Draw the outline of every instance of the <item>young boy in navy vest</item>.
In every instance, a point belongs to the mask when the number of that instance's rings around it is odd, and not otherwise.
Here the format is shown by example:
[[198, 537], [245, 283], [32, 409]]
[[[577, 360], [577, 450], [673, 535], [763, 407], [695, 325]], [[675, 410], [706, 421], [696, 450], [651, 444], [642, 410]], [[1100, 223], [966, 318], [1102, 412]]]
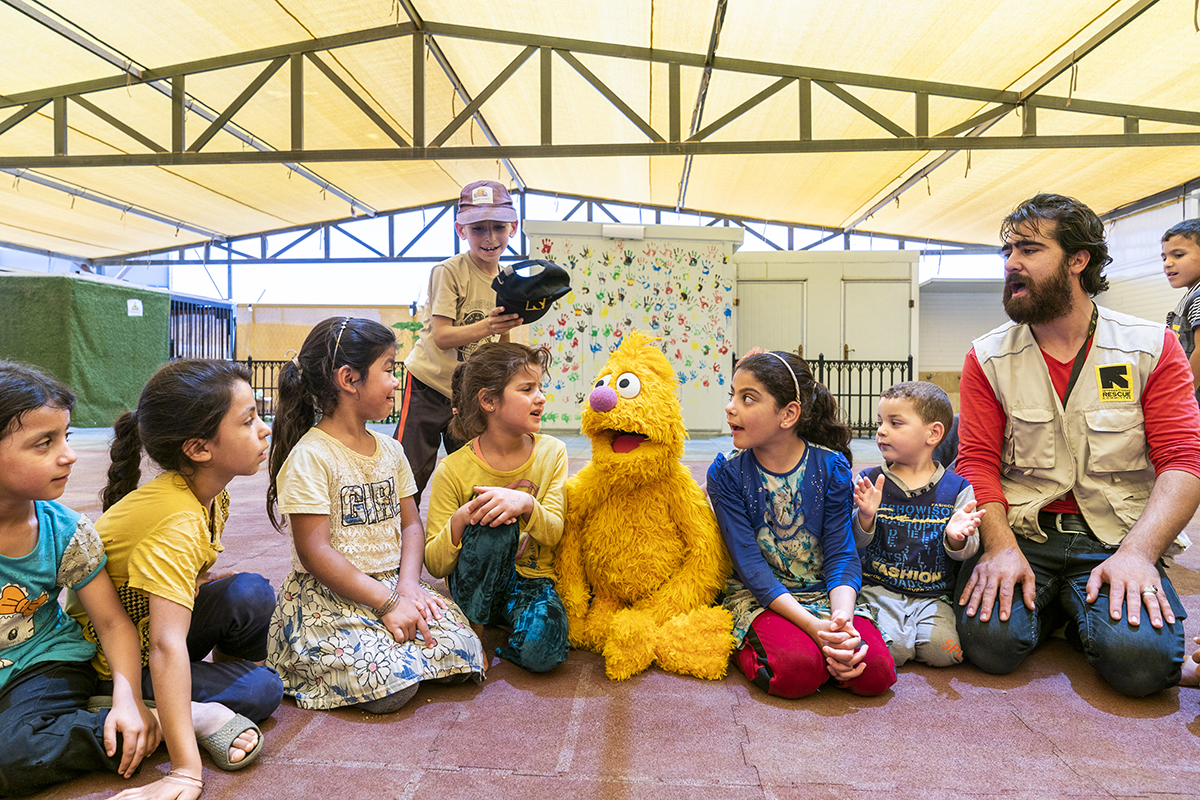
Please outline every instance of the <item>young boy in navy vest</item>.
[[882, 393], [878, 408], [878, 428], [876, 440], [886, 464], [863, 471], [855, 482], [853, 530], [863, 563], [863, 585], [859, 598], [870, 603], [897, 667], [912, 659], [933, 666], [949, 666], [963, 661], [951, 596], [956, 584], [958, 564], [978, 551], [977, 529], [983, 510], [976, 511], [973, 488], [967, 481], [933, 460], [933, 452], [952, 426], [953, 412], [947, 393], [933, 383], [916, 381], [896, 384]]

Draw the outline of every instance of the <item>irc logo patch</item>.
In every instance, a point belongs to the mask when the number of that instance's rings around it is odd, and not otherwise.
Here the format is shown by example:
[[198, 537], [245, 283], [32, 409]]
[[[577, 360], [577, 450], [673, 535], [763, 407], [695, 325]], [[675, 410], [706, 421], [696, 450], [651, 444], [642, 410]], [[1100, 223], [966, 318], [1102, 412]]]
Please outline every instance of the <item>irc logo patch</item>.
[[1096, 367], [1097, 381], [1099, 392], [1099, 398], [1101, 402], [1133, 402], [1132, 371], [1132, 364], [1126, 363], [1102, 365]]

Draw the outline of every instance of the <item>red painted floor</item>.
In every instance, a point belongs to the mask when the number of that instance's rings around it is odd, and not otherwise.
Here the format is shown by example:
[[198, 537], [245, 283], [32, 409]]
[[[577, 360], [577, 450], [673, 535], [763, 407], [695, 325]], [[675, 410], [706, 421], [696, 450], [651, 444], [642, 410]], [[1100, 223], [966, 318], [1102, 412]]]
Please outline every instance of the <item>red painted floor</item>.
[[[1200, 797], [1200, 691], [1176, 688], [1146, 700], [1130, 700], [1111, 691], [1064, 641], [1053, 641], [1039, 650], [1015, 675], [987, 676], [969, 665], [944, 670], [904, 666], [892, 693], [868, 700], [831, 688], [798, 702], [769, 698], [737, 673], [712, 683], [651, 670], [623, 683], [608, 682], [599, 656], [578, 652], [551, 674], [535, 676], [496, 659], [483, 686], [422, 686], [413, 702], [396, 714], [380, 717], [356, 711], [302, 711], [286, 700], [264, 728], [266, 745], [259, 762], [241, 773], [223, 773], [206, 763], [204, 799], [327, 797], [331, 800], [494, 798], [739, 798], [814, 800], [826, 798], [1167, 798]], [[260, 571], [278, 585], [289, 568], [287, 542], [266, 521], [266, 472], [230, 484], [233, 503], [220, 568]], [[63, 502], [95, 517], [107, 462], [103, 431], [83, 431], [72, 439], [81, 454]], [[123, 787], [151, 782], [168, 769], [164, 748], [130, 781], [99, 774], [61, 786], [41, 798], [107, 797]], [[1180, 558], [1170, 574], [1192, 618], [1188, 633], [1200, 633], [1200, 554], [1200, 545]], [[709, 459], [702, 447], [690, 449], [688, 465], [701, 480]], [[576, 441], [571, 453], [572, 473], [588, 458]], [[1200, 542], [1200, 525], [1192, 521], [1191, 537]]]

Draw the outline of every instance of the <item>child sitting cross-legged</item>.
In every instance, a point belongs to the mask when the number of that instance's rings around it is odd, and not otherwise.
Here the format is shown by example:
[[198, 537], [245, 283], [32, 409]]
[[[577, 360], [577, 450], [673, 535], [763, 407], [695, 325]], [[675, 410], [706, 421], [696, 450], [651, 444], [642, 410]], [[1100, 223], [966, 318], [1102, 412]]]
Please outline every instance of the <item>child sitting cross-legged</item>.
[[947, 394], [935, 384], [917, 381], [896, 384], [882, 393], [878, 408], [877, 442], [886, 464], [861, 472], [854, 485], [855, 514], [853, 524], [856, 545], [863, 553], [863, 586], [859, 597], [871, 604], [897, 667], [913, 659], [932, 666], [949, 666], [963, 661], [950, 594], [954, 590], [958, 564], [978, 551], [978, 538], [974, 536], [983, 513], [976, 505], [971, 484], [933, 460], [932, 453], [950, 428], [954, 414]]

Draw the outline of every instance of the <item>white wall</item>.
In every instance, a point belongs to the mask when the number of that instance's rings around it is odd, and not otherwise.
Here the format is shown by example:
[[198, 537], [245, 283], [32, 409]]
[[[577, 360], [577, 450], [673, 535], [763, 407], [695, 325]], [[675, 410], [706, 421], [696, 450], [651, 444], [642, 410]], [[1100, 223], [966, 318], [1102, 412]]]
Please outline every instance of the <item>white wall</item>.
[[1008, 321], [1001, 301], [1003, 282], [999, 280], [976, 281], [958, 280], [929, 281], [920, 287], [921, 312], [919, 322], [920, 359], [915, 363], [918, 376], [925, 379], [930, 372], [955, 371], [961, 370], [964, 358], [973, 339]]
[[1110, 283], [1110, 289], [1098, 296], [1097, 300], [1106, 307], [1154, 321], [1163, 321], [1181, 298], [1183, 290], [1172, 289], [1163, 275], [1161, 257], [1161, 236], [1168, 228], [1185, 219], [1200, 216], [1195, 198], [1121, 218], [1110, 225], [1107, 232], [1109, 248], [1113, 261], [1105, 271]]

